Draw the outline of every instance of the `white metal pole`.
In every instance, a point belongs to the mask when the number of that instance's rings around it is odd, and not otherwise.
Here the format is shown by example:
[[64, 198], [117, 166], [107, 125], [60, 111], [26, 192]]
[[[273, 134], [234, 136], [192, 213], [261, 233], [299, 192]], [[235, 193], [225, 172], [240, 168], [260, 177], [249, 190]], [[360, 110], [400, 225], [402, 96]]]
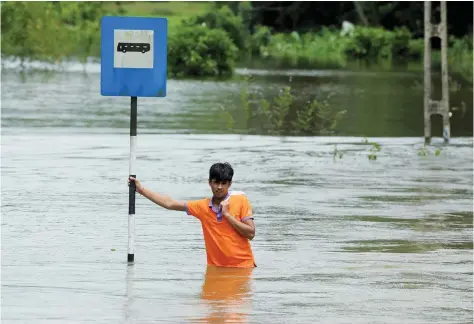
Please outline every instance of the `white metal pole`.
[[[134, 263], [135, 245], [135, 198], [136, 186], [134, 181], [131, 181], [129, 188], [129, 198], [128, 233], [128, 255], [127, 259], [129, 263]], [[130, 130], [130, 146], [129, 169], [129, 176], [136, 178], [136, 172], [135, 168], [136, 156], [137, 132], [137, 97], [131, 97], [131, 107]]]

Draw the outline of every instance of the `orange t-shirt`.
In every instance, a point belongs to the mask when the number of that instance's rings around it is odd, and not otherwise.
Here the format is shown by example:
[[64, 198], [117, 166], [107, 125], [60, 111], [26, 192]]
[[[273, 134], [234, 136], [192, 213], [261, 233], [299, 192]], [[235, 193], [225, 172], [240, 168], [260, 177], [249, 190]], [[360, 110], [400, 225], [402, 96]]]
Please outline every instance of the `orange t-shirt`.
[[[196, 217], [201, 221], [206, 249], [207, 260], [207, 264], [224, 267], [231, 267], [248, 268], [255, 267], [255, 263], [253, 254], [249, 240], [238, 233], [222, 214], [222, 210], [213, 206], [211, 198], [199, 199], [201, 200], [187, 201], [185, 204], [187, 214]], [[246, 196], [241, 192], [229, 192], [226, 198], [229, 198], [229, 213], [242, 222], [253, 217], [251, 205]]]

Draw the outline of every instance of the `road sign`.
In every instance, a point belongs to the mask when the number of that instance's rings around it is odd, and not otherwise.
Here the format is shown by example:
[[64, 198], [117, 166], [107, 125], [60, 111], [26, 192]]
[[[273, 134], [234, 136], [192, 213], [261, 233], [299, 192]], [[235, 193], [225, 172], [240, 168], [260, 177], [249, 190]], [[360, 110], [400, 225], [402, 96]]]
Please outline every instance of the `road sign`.
[[101, 95], [108, 96], [151, 97], [166, 97], [167, 68], [167, 18], [126, 17], [104, 16], [101, 22]]
[[[137, 178], [135, 170], [137, 137], [137, 97], [166, 97], [167, 65], [167, 18], [147, 18], [104, 16], [101, 23], [101, 81], [100, 90], [102, 96], [131, 96], [130, 136], [129, 177]], [[129, 190], [128, 237], [128, 246], [127, 261], [133, 264], [135, 255], [135, 194], [136, 190], [135, 183], [131, 182]]]

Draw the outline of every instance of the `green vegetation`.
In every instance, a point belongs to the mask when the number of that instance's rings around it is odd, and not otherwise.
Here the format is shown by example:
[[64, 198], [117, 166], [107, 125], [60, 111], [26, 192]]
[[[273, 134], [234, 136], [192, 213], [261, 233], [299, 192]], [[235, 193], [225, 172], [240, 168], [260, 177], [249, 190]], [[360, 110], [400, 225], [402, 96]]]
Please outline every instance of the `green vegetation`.
[[335, 160], [337, 156], [340, 159], [342, 159], [343, 155], [343, 152], [338, 149], [337, 146], [336, 144], [333, 151], [333, 159]]
[[436, 155], [434, 156], [439, 156], [441, 153], [441, 149], [439, 148], [437, 148], [433, 151], [431, 151], [426, 145], [422, 147], [418, 150], [418, 156], [423, 156], [421, 157], [428, 156], [431, 154]]
[[[369, 160], [373, 161], [377, 160], [377, 153], [381, 151], [381, 145], [376, 142], [371, 142], [365, 137], [362, 143], [364, 145], [368, 145], [369, 147], [367, 156]], [[431, 149], [425, 145], [417, 150], [417, 156], [424, 157], [432, 155], [436, 156], [440, 156], [442, 152], [442, 148], [435, 148]], [[336, 144], [332, 153], [334, 161], [337, 158], [342, 159], [344, 152], [338, 149]]]
[[448, 53], [448, 68], [454, 72], [461, 75], [464, 79], [470, 81], [471, 85], [473, 82], [473, 64], [474, 60], [473, 55], [473, 38], [471, 34], [460, 39], [453, 38], [455, 37], [450, 37], [449, 41], [450, 45]]
[[369, 143], [368, 139], [366, 137], [364, 140], [364, 144], [368, 144], [372, 145], [371, 146], [369, 150], [368, 159], [371, 160], [376, 160], [377, 158], [377, 157], [376, 153], [380, 151], [381, 151], [381, 145], [375, 142], [373, 142]]
[[2, 31], [1, 44], [2, 56], [12, 56], [20, 59], [22, 63], [28, 60], [37, 60], [55, 63], [67, 58], [75, 58], [83, 62], [90, 56], [100, 56], [100, 17], [107, 13], [100, 2], [4, 2], [1, 6], [1, 27]]
[[[27, 60], [39, 60], [55, 63], [70, 59], [82, 61], [100, 56], [100, 18], [104, 15], [155, 16], [166, 17], [169, 23], [169, 74], [176, 77], [191, 76], [231, 76], [237, 64], [249, 60], [259, 60], [270, 66], [286, 68], [343, 68], [371, 64], [390, 68], [395, 65], [411, 64], [422, 70], [423, 39], [415, 38], [406, 27], [399, 27], [389, 30], [379, 27], [358, 26], [342, 34], [339, 29], [324, 27], [313, 28], [304, 33], [274, 33], [269, 26], [253, 26], [252, 3], [242, 2], [230, 4], [231, 9], [224, 3], [200, 2], [3, 2], [1, 15], [2, 39], [2, 56], [19, 58], [23, 62]], [[472, 68], [473, 54], [472, 37], [451, 38], [449, 42], [449, 72], [458, 74], [472, 83]]]
[[201, 2], [184, 2], [150, 1], [152, 2], [144, 1], [139, 1], [135, 2], [131, 1], [121, 1], [119, 2], [111, 1], [109, 2], [103, 2], [104, 9], [108, 12], [140, 17], [166, 17], [168, 20], [168, 26], [169, 30], [173, 30], [181, 25], [182, 20], [186, 19], [193, 16], [198, 15], [208, 10], [211, 6], [211, 2], [199, 1]]
[[[340, 31], [323, 28], [317, 32], [310, 32], [302, 34], [295, 32], [288, 34], [280, 33], [272, 34], [268, 27], [260, 26], [252, 37], [252, 49], [254, 58], [267, 60], [271, 66], [282, 68], [345, 68], [372, 65], [390, 69], [396, 66], [410, 65], [410, 67], [419, 70], [423, 70], [424, 39], [415, 39], [406, 28], [401, 28], [390, 31], [380, 28], [356, 26], [352, 32], [346, 35], [341, 35]], [[459, 39], [451, 37], [449, 41], [448, 57], [449, 73], [459, 75], [472, 84], [473, 80], [473, 48], [472, 37], [466, 37]], [[432, 65], [440, 67], [441, 62], [440, 55], [435, 50]]]
[[[186, 26], [170, 32], [168, 42], [168, 72], [173, 76], [179, 77], [191, 75], [194, 76], [207, 76], [232, 75], [238, 51], [236, 47], [226, 32], [221, 29], [211, 29], [200, 25], [195, 26]], [[209, 55], [210, 51], [214, 55]]]
[[168, 55], [169, 59], [169, 71], [172, 76], [229, 76], [233, 74], [238, 55], [239, 49], [245, 47], [245, 41], [247, 37], [241, 18], [233, 14], [228, 7], [225, 6], [217, 10], [212, 9], [200, 14], [183, 19], [180, 26], [170, 30]]
[[248, 31], [244, 25], [242, 17], [233, 13], [226, 5], [220, 8], [213, 7], [201, 14], [195, 15], [183, 20], [182, 22], [182, 26], [194, 27], [197, 26], [205, 26], [211, 29], [219, 29], [225, 31], [228, 35], [236, 47], [242, 50], [246, 50], [246, 44], [248, 37]]
[[[377, 157], [376, 153], [381, 151], [381, 146], [379, 143], [373, 142], [369, 142], [367, 138], [364, 138], [363, 143], [365, 145], [370, 145], [370, 147], [368, 151], [368, 155], [367, 155], [369, 160], [373, 161], [377, 159]], [[342, 159], [343, 155], [344, 155], [343, 151], [339, 150], [336, 144], [333, 151], [333, 157], [334, 161], [337, 158]]]
[[[273, 60], [278, 66], [295, 68], [302, 67], [325, 67], [344, 68], [350, 60], [361, 59], [376, 63], [387, 60], [420, 59], [423, 54], [423, 47], [419, 46], [419, 41], [413, 40], [409, 31], [405, 28], [388, 31], [381, 28], [373, 28], [356, 26], [352, 32], [342, 36], [340, 31], [324, 28], [317, 32], [311, 32], [300, 35], [296, 31], [289, 34], [280, 33], [267, 36], [265, 40], [266, 44], [254, 44], [252, 48], [258, 48], [257, 54], [261, 57]], [[270, 30], [266, 27], [258, 27], [256, 35], [268, 34]]]
[[247, 77], [243, 82], [241, 90], [241, 102], [238, 110], [231, 113], [224, 110], [222, 118], [228, 129], [243, 131], [250, 134], [307, 136], [310, 135], [325, 135], [333, 133], [338, 123], [347, 111], [337, 110], [333, 106], [329, 104], [329, 98], [321, 99], [313, 97], [303, 103], [295, 97], [292, 92], [291, 86], [284, 87], [274, 96], [272, 101], [260, 96], [255, 92], [251, 92], [250, 87], [252, 83], [252, 77]]

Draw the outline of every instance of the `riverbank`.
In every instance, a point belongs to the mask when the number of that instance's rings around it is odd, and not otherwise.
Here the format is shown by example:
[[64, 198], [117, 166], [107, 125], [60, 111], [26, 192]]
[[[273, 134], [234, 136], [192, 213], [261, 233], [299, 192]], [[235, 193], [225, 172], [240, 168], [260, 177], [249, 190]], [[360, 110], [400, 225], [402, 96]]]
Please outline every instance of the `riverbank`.
[[[203, 77], [214, 76], [227, 77], [233, 75], [237, 66], [253, 66], [257, 64], [275, 68], [316, 69], [338, 69], [365, 70], [368, 66], [381, 70], [398, 70], [421, 71], [423, 67], [424, 40], [419, 38], [415, 39], [405, 27], [391, 31], [380, 28], [353, 26], [344, 32], [334, 28], [324, 28], [303, 33], [275, 33], [268, 27], [256, 26], [251, 33], [242, 15], [235, 13], [225, 6], [218, 8], [207, 2], [146, 2], [132, 3], [128, 2], [86, 3], [41, 3], [6, 3], [2, 5], [2, 57], [17, 57], [22, 61], [36, 60], [55, 63], [72, 58], [81, 62], [100, 57], [100, 18], [104, 15], [155, 16], [167, 17], [169, 23], [168, 46], [168, 70], [170, 77]], [[449, 74], [461, 77], [472, 84], [472, 37], [467, 36], [461, 39], [450, 38], [448, 59]], [[440, 68], [440, 57], [435, 51], [433, 58], [433, 68]], [[55, 39], [49, 38], [54, 33]]]
[[[406, 29], [398, 29], [390, 31], [379, 28], [371, 28], [356, 26], [351, 32], [345, 35], [341, 31], [327, 28], [314, 32], [302, 34], [295, 32], [288, 34], [272, 34], [267, 27], [260, 27], [253, 36], [259, 44], [253, 47], [253, 58], [260, 62], [265, 62], [275, 68], [295, 68], [300, 69], [321, 68], [342, 69], [375, 68], [379, 70], [423, 71], [424, 39], [420, 38], [413, 38], [410, 32]], [[448, 56], [449, 72], [458, 74], [472, 83], [472, 64], [473, 60], [472, 37], [467, 36], [460, 39], [452, 37], [449, 40]], [[441, 69], [441, 59], [440, 50], [433, 48], [432, 57], [433, 68]], [[262, 38], [266, 38], [263, 43]], [[255, 66], [250, 62], [250, 66]]]

